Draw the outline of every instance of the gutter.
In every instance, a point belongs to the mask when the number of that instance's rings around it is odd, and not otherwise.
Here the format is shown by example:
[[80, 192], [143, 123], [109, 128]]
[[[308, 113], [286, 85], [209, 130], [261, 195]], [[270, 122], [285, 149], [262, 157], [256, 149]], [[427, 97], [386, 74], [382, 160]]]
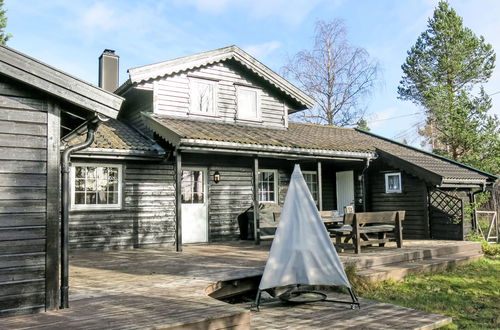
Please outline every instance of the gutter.
[[95, 133], [101, 121], [108, 120], [100, 116], [96, 116], [87, 123], [87, 137], [85, 141], [79, 144], [67, 148], [63, 151], [61, 159], [62, 182], [61, 203], [61, 284], [60, 288], [61, 302], [60, 308], [62, 309], [69, 308], [69, 216], [70, 184], [69, 180], [70, 164], [71, 166], [70, 160], [71, 154], [90, 146], [93, 142], [95, 137]]
[[215, 150], [222, 151], [222, 150], [234, 152], [255, 154], [257, 152], [269, 152], [283, 155], [287, 154], [299, 156], [299, 157], [304, 156], [324, 157], [328, 158], [335, 157], [340, 157], [348, 159], [354, 158], [363, 159], [369, 158], [373, 159], [377, 157], [375, 152], [358, 152], [340, 151], [319, 149], [301, 148], [288, 147], [265, 145], [260, 145], [241, 143], [228, 142], [197, 139], [181, 139], [179, 146], [180, 149], [190, 149], [194, 150], [202, 148], [211, 148]]

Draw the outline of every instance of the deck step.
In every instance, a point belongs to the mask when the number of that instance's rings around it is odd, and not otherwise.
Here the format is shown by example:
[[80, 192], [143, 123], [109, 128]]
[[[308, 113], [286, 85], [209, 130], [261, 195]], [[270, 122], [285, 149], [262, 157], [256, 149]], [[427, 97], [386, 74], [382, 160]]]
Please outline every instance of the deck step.
[[439, 246], [419, 247], [417, 248], [413, 246], [408, 248], [404, 247], [401, 249], [389, 249], [385, 250], [375, 249], [363, 249], [361, 254], [355, 257], [344, 256], [343, 259], [344, 264], [349, 263], [354, 263], [359, 270], [368, 269], [375, 267], [394, 264], [396, 263], [413, 262], [429, 259], [446, 257], [463, 253], [481, 254], [482, 252], [481, 242], [460, 242], [460, 244], [452, 244]]
[[393, 280], [402, 280], [406, 275], [427, 273], [445, 270], [448, 268], [453, 266], [464, 265], [482, 258], [484, 254], [474, 251], [468, 251], [445, 256], [440, 256], [432, 258], [410, 261], [400, 262], [386, 265], [378, 266], [360, 270], [357, 274], [365, 278], [370, 282], [374, 282], [392, 279]]

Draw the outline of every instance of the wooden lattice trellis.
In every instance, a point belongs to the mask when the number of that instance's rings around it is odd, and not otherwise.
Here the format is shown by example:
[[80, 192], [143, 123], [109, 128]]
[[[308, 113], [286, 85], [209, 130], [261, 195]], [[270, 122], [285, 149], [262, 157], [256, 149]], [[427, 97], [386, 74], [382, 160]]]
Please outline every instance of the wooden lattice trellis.
[[434, 207], [445, 213], [454, 220], [455, 224], [463, 220], [463, 201], [459, 198], [450, 194], [444, 192], [440, 190], [434, 190], [430, 192], [430, 204]]

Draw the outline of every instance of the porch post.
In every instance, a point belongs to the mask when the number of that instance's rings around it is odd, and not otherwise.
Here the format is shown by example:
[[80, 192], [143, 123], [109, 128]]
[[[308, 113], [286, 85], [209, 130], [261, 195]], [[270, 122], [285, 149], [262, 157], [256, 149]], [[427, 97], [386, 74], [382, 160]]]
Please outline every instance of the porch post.
[[254, 215], [253, 213], [254, 223], [254, 236], [255, 244], [258, 245], [260, 244], [260, 234], [259, 211], [259, 207], [258, 190], [259, 170], [259, 166], [258, 157], [254, 156], [253, 173], [253, 179], [254, 183], [253, 196], [253, 207]]
[[322, 165], [321, 161], [318, 161], [317, 164], [317, 177], [318, 183], [317, 181], [318, 187], [318, 205], [319, 211], [323, 211], [322, 198]]
[[176, 157], [176, 233], [175, 244], [177, 252], [182, 252], [182, 215], [181, 188], [181, 180], [182, 176], [181, 159], [181, 152], [177, 147], [175, 151]]

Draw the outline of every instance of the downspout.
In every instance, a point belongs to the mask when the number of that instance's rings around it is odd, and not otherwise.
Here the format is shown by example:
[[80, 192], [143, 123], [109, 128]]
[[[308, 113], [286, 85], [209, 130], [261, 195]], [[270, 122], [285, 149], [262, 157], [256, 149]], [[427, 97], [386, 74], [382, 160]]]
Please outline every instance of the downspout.
[[[482, 193], [486, 191], [486, 182], [484, 182], [481, 187], [481, 189], [473, 192], [469, 192], [470, 194], [470, 202], [474, 204], [475, 204], [476, 198], [476, 194]], [[479, 229], [475, 227], [478, 225], [476, 209], [474, 206], [472, 215], [472, 229], [476, 231]]]
[[61, 204], [61, 287], [60, 285], [61, 302], [60, 309], [69, 308], [69, 220], [70, 182], [69, 174], [71, 165], [70, 161], [70, 157], [73, 153], [86, 148], [92, 144], [95, 136], [95, 132], [101, 121], [99, 119], [93, 120], [87, 124], [87, 135], [86, 140], [82, 143], [66, 148], [62, 154], [61, 161], [62, 181]]

